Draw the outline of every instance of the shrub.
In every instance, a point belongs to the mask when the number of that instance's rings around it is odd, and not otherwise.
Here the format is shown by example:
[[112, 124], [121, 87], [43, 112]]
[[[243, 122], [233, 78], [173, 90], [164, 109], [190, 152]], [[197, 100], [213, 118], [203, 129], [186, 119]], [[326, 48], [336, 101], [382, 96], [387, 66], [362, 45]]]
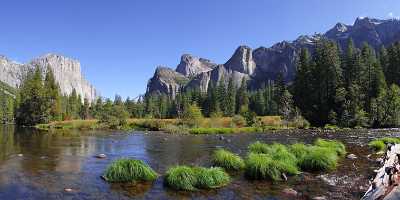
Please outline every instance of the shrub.
[[244, 117], [243, 117], [240, 115], [236, 115], [232, 117], [232, 123], [237, 127], [242, 127], [246, 125], [246, 121], [245, 121]]
[[121, 159], [112, 163], [107, 169], [104, 176], [105, 179], [110, 182], [126, 182], [147, 181], [152, 181], [156, 179], [157, 177], [157, 173], [150, 168], [147, 164], [140, 160]]
[[129, 116], [129, 114], [126, 110], [123, 105], [107, 105], [109, 106], [105, 106], [100, 116], [99, 123], [104, 124], [110, 128], [113, 129], [120, 129], [127, 125], [127, 119]]
[[215, 166], [221, 167], [228, 170], [240, 170], [244, 168], [245, 166], [245, 164], [243, 160], [240, 156], [234, 154], [226, 150], [220, 149], [221, 150], [216, 150], [213, 155], [213, 162]]
[[194, 168], [194, 170], [196, 174], [197, 181], [196, 186], [198, 188], [207, 189], [218, 188], [226, 185], [230, 182], [230, 178], [228, 174], [221, 168], [217, 167], [213, 167], [209, 168], [197, 167], [199, 168]]
[[308, 147], [307, 153], [300, 158], [298, 160], [298, 165], [302, 170], [309, 171], [323, 171], [332, 170], [336, 168], [338, 159], [338, 156], [335, 150], [329, 148], [323, 147], [313, 146], [309, 146], [311, 147]]
[[230, 177], [222, 168], [216, 167], [209, 168], [197, 167], [180, 166], [176, 166], [168, 170], [166, 176], [166, 185], [176, 190], [180, 190], [193, 191], [199, 189], [205, 189], [218, 188], [227, 185], [230, 181]]
[[313, 143], [317, 146], [321, 147], [325, 147], [333, 150], [336, 151], [337, 155], [342, 156], [344, 156], [346, 153], [346, 149], [343, 143], [340, 142], [335, 140], [330, 140], [318, 139]]
[[268, 144], [263, 143], [259, 141], [256, 141], [256, 142], [249, 145], [249, 151], [252, 153], [261, 153], [266, 154], [270, 153], [270, 149]]
[[182, 123], [190, 127], [200, 127], [198, 126], [202, 123], [203, 117], [201, 110], [197, 105], [190, 105], [184, 112], [183, 114]]
[[197, 179], [195, 171], [190, 167], [186, 166], [177, 166], [168, 170], [166, 173], [165, 181], [166, 185], [176, 190], [182, 190], [191, 191], [196, 190]]
[[247, 177], [251, 179], [258, 180], [270, 179], [274, 181], [282, 180], [282, 173], [293, 174], [297, 174], [298, 172], [296, 165], [291, 164], [277, 160], [274, 160], [271, 156], [266, 154], [262, 154], [250, 153], [246, 161], [246, 169], [245, 173]]

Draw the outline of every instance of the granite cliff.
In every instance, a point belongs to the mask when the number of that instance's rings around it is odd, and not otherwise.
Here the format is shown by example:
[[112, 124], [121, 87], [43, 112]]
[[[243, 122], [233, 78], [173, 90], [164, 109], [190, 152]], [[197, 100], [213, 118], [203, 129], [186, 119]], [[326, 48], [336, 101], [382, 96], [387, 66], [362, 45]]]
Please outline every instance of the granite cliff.
[[15, 62], [10, 60], [4, 56], [0, 56], [0, 81], [5, 83], [12, 87], [16, 88], [20, 85], [22, 80], [26, 73], [35, 68], [35, 66], [39, 66], [44, 74], [46, 72], [48, 67], [50, 67], [54, 73], [55, 78], [57, 82], [60, 86], [61, 92], [68, 95], [75, 89], [77, 94], [81, 95], [82, 99], [86, 98], [90, 101], [94, 101], [99, 95], [95, 88], [83, 77], [80, 64], [77, 60], [54, 54], [46, 54], [46, 55], [36, 58], [29, 62], [24, 64]]
[[162, 73], [157, 69], [155, 74], [148, 83], [147, 89], [147, 93], [160, 93], [169, 94], [173, 96], [181, 89], [195, 88], [200, 88], [202, 92], [206, 91], [210, 81], [215, 84], [222, 79], [227, 82], [231, 78], [235, 81], [237, 86], [239, 86], [243, 78], [247, 78], [249, 87], [255, 89], [276, 78], [278, 73], [282, 73], [287, 82], [291, 81], [295, 78], [297, 56], [301, 48], [307, 48], [312, 52], [315, 44], [318, 40], [325, 39], [329, 39], [337, 42], [341, 49], [346, 49], [347, 43], [351, 38], [357, 47], [361, 47], [365, 41], [376, 49], [389, 45], [400, 40], [400, 21], [396, 19], [391, 19], [385, 20], [366, 18], [357, 18], [353, 25], [347, 25], [342, 23], [338, 23], [324, 34], [317, 34], [310, 36], [303, 35], [292, 41], [282, 41], [270, 47], [260, 47], [253, 50], [249, 47], [245, 46], [238, 47], [229, 60], [224, 64], [217, 65], [206, 59], [197, 57], [187, 54], [183, 55], [180, 63], [175, 70], [168, 68], [163, 68], [163, 71], [168, 71], [168, 73]]

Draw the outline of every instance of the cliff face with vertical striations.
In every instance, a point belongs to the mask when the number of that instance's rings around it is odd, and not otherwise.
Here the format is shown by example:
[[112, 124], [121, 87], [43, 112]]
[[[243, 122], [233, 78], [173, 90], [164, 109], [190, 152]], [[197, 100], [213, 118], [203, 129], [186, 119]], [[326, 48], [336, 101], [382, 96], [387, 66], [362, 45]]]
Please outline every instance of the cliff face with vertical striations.
[[[317, 42], [322, 39], [329, 39], [337, 42], [341, 49], [346, 49], [349, 39], [353, 40], [356, 47], [362, 47], [364, 41], [377, 50], [382, 46], [386, 46], [400, 40], [400, 20], [394, 19], [383, 20], [367, 18], [357, 18], [353, 25], [347, 25], [342, 23], [338, 23], [324, 34], [317, 34], [310, 36], [303, 35], [292, 41], [282, 41], [270, 47], [260, 47], [254, 50], [246, 46], [242, 46], [238, 47], [231, 57], [225, 64], [217, 65], [206, 59], [200, 59], [194, 56], [186, 54], [183, 55], [180, 62], [175, 71], [171, 69], [164, 69], [170, 71], [167, 78], [160, 73], [156, 73], [148, 84], [147, 89], [147, 93], [168, 94], [174, 96], [177, 92], [176, 88], [184, 89], [197, 88], [204, 92], [206, 91], [210, 83], [216, 84], [222, 80], [226, 82], [232, 78], [238, 87], [244, 77], [247, 79], [251, 89], [256, 89], [275, 79], [278, 73], [282, 73], [284, 78], [288, 82], [292, 81], [295, 77], [297, 56], [301, 48], [306, 48], [313, 52]], [[186, 81], [180, 82], [170, 81], [166, 83], [165, 79], [174, 80], [174, 77], [181, 79], [185, 77]], [[160, 88], [160, 82], [165, 84]], [[171, 87], [176, 89], [171, 92]]]
[[28, 63], [23, 64], [12, 61], [3, 56], [0, 56], [0, 81], [1, 81], [13, 87], [18, 87], [23, 79], [23, 78], [29, 71], [34, 70], [35, 66], [39, 66], [44, 74], [46, 72], [48, 67], [50, 67], [54, 74], [56, 82], [60, 85], [61, 92], [68, 95], [72, 93], [73, 89], [76, 89], [77, 94], [81, 95], [82, 99], [86, 98], [90, 101], [94, 101], [99, 95], [95, 88], [83, 77], [80, 64], [77, 60], [54, 54], [47, 54], [45, 55], [34, 59]]

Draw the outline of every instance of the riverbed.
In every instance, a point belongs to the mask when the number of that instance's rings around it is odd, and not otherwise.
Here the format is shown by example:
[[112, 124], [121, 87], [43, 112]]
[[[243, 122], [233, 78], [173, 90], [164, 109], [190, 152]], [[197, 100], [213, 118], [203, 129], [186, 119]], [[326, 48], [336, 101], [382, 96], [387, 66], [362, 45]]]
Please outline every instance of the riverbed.
[[[324, 197], [328, 199], [359, 199], [368, 188], [368, 180], [374, 175], [373, 170], [379, 167], [373, 156], [368, 156], [373, 152], [365, 145], [375, 137], [392, 136], [400, 136], [400, 132], [396, 130], [356, 130], [341, 132], [302, 131], [298, 130], [272, 131], [260, 134], [204, 135], [175, 135], [159, 132], [82, 131], [66, 131], [49, 133], [36, 131], [32, 129], [22, 129], [11, 126], [2, 126], [0, 130], [0, 198], [9, 200], [18, 199], [105, 199], [109, 200], [120, 199], [311, 199], [315, 197]], [[161, 175], [170, 167], [179, 164], [207, 166], [211, 166], [210, 158], [213, 151], [218, 148], [225, 148], [244, 157], [246, 156], [248, 144], [258, 140], [269, 143], [276, 142], [287, 144], [298, 142], [311, 143], [317, 138], [336, 139], [341, 141], [346, 145], [348, 153], [356, 154], [357, 159], [351, 159], [345, 158], [341, 160], [337, 169], [328, 173], [303, 173], [297, 176], [289, 177], [288, 181], [275, 183], [268, 181], [249, 181], [245, 179], [242, 173], [232, 174], [233, 182], [224, 188], [213, 190], [202, 190], [194, 192], [178, 192], [165, 188], [163, 182], [163, 176], [159, 177], [153, 184], [111, 184], [104, 181], [100, 177], [111, 162], [119, 158], [130, 158], [143, 160]], [[298, 192], [296, 197], [287, 193], [288, 189]], [[95, 158], [99, 154], [106, 154], [107, 158], [103, 159]]]

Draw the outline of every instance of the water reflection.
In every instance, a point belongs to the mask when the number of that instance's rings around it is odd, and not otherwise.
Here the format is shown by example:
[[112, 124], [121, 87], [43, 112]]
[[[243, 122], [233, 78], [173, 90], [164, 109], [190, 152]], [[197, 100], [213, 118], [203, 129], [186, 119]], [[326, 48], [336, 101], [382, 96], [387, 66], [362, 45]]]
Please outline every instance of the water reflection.
[[[84, 132], [74, 131], [70, 132], [42, 133], [29, 129], [18, 129], [12, 126], [0, 127], [0, 199], [171, 199], [293, 199], [283, 195], [282, 190], [288, 187], [295, 189], [300, 193], [299, 199], [306, 199], [316, 196], [325, 196], [329, 199], [356, 199], [361, 196], [375, 165], [365, 157], [370, 153], [367, 147], [360, 145], [365, 143], [377, 133], [373, 132], [344, 133], [282, 132], [264, 134], [214, 135], [172, 135], [160, 133], [125, 133], [98, 131]], [[145, 161], [162, 175], [169, 166], [181, 164], [211, 166], [210, 157], [213, 150], [220, 147], [226, 148], [245, 156], [248, 144], [255, 141], [291, 143], [299, 141], [308, 143], [318, 137], [339, 139], [347, 144], [349, 152], [358, 155], [360, 159], [354, 160], [343, 160], [336, 171], [326, 174], [314, 174], [304, 173], [297, 177], [290, 178], [287, 183], [272, 183], [265, 181], [252, 182], [245, 180], [241, 173], [234, 175], [233, 182], [228, 186], [219, 190], [201, 191], [192, 193], [172, 191], [164, 188], [162, 176], [152, 184], [138, 184], [134, 185], [105, 183], [100, 177], [108, 165], [117, 158], [124, 157], [140, 159]], [[107, 154], [107, 159], [98, 159], [93, 156], [102, 153]], [[65, 192], [64, 188], [71, 188], [74, 192]], [[384, 133], [385, 135], [398, 133]]]

